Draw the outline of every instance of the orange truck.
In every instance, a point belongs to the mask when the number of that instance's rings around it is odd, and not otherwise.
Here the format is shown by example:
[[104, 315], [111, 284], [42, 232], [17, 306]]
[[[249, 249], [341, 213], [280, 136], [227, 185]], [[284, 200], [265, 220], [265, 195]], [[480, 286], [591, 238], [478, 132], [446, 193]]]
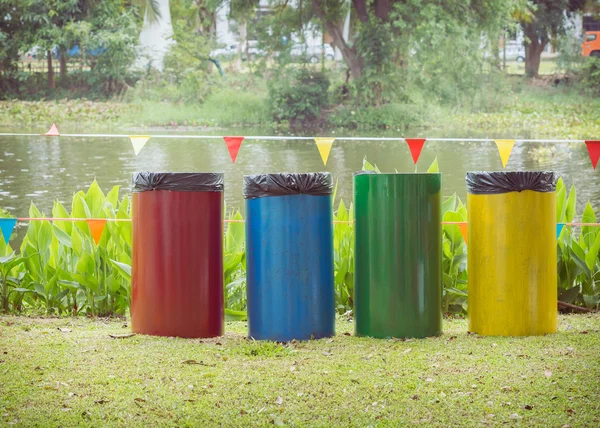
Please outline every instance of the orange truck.
[[596, 57], [600, 58], [600, 31], [586, 31], [584, 34], [584, 39], [582, 45], [582, 56], [589, 56]]

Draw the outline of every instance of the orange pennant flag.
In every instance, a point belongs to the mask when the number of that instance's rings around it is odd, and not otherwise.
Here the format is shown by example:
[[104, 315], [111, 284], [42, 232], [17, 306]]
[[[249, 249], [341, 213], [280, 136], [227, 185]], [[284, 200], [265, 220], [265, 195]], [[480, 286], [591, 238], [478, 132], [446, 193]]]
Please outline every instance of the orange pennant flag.
[[89, 227], [91, 235], [97, 246], [100, 241], [101, 237], [106, 224], [106, 219], [88, 219], [86, 221]]
[[459, 226], [460, 231], [466, 245], [467, 244], [468, 246], [468, 224], [466, 223], [461, 223], [457, 226]]
[[503, 167], [505, 169], [514, 145], [516, 140], [494, 140], [497, 146], [501, 159]]
[[242, 143], [245, 137], [241, 136], [232, 137], [230, 136], [225, 136], [223, 138], [227, 146], [232, 162], [235, 163], [236, 159]]
[[414, 164], [416, 165], [420, 156], [423, 147], [426, 140], [427, 139], [420, 139], [404, 138], [407, 143], [413, 159]]
[[596, 169], [598, 162], [600, 158], [600, 140], [586, 140], [585, 143], [587, 147], [588, 151], [592, 164], [593, 168]]
[[42, 134], [40, 135], [47, 136], [60, 136], [59, 132], [55, 124], [52, 124], [52, 125], [48, 132], [44, 134]]

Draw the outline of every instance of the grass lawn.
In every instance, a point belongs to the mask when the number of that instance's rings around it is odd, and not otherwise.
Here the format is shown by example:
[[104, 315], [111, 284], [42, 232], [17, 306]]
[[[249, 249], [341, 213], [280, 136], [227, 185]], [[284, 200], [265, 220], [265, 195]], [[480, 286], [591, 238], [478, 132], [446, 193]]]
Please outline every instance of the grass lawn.
[[468, 425], [491, 425], [600, 426], [600, 314], [560, 316], [559, 333], [541, 337], [517, 338], [483, 337], [467, 334], [467, 320], [457, 319], [444, 320], [444, 336], [422, 340], [381, 340], [352, 337], [353, 323], [341, 318], [337, 321], [337, 335], [332, 339], [286, 344], [246, 340], [246, 323], [228, 323], [225, 337], [207, 340], [190, 340], [141, 336], [111, 338], [129, 332], [128, 320], [75, 318], [47, 319], [0, 316], [0, 424], [27, 426], [275, 426], [394, 426], [417, 423], [445, 426]]

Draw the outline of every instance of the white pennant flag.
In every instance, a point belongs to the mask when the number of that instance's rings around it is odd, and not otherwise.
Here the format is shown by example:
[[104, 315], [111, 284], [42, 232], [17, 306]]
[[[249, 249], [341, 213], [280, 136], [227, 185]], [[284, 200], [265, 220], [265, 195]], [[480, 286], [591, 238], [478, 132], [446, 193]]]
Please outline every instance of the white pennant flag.
[[129, 136], [130, 139], [134, 150], [135, 155], [137, 156], [150, 138], [152, 137], [148, 136]]

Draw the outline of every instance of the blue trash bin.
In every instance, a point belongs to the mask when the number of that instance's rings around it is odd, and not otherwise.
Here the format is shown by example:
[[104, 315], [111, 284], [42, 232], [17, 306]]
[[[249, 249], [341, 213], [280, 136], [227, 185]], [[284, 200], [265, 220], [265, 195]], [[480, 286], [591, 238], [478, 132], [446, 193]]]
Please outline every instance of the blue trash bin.
[[283, 341], [317, 339], [334, 335], [335, 310], [334, 303], [334, 281], [332, 203], [333, 182], [331, 174], [324, 173], [286, 174], [244, 176], [244, 197], [246, 201], [246, 252], [249, 337], [259, 340]]

